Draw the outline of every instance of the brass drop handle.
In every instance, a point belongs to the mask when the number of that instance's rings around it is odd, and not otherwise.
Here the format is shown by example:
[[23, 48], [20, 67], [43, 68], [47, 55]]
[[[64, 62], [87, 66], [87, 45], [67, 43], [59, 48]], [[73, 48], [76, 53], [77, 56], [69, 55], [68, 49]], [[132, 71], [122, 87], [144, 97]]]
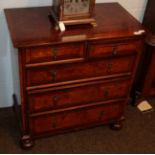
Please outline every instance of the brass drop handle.
[[60, 99], [60, 97], [58, 96], [54, 96], [53, 98], [53, 102], [54, 106], [57, 106], [58, 102]]
[[56, 128], [57, 127], [57, 123], [56, 119], [53, 119], [51, 125], [52, 123], [52, 128]]
[[117, 47], [114, 47], [112, 53], [113, 56], [116, 56], [118, 54], [117, 51]]
[[106, 67], [107, 67], [107, 72], [111, 72], [113, 67], [113, 64], [112, 63], [108, 63]]
[[54, 82], [56, 80], [57, 72], [58, 71], [53, 70], [49, 73], [51, 73], [52, 79]]
[[101, 111], [99, 115], [99, 120], [100, 122], [105, 114], [105, 111]]
[[109, 92], [110, 91], [106, 90], [104, 92], [104, 98], [108, 98], [109, 96]]
[[55, 47], [56, 48], [52, 48], [52, 54], [54, 59], [57, 59], [58, 55], [58, 53], [59, 49]]

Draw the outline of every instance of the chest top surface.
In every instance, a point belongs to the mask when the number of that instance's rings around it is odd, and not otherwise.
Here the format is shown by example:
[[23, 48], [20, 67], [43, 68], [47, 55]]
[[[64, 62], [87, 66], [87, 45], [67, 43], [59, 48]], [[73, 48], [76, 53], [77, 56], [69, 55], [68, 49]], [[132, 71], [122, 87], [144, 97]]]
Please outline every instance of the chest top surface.
[[130, 37], [135, 37], [134, 32], [142, 29], [141, 24], [133, 17], [122, 7], [117, 3], [99, 3], [101, 4], [96, 4], [95, 11], [94, 15], [96, 20], [97, 26], [95, 27], [88, 25], [83, 25], [69, 26], [66, 31], [62, 33], [54, 28], [54, 25], [48, 16], [51, 8], [50, 6], [44, 7], [21, 8], [11, 9], [5, 9], [5, 13], [7, 20], [8, 25], [13, 43], [14, 47], [18, 48], [31, 46], [48, 45], [58, 43], [86, 40], [106, 39], [110, 39]]

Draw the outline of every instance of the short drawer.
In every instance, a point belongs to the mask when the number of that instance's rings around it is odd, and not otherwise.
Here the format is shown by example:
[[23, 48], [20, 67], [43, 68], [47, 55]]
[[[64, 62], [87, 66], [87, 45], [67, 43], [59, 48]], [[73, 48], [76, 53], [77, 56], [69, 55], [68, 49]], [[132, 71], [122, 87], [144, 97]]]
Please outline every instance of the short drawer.
[[28, 96], [29, 100], [29, 109], [30, 113], [43, 111], [52, 109], [63, 108], [67, 107], [80, 105], [84, 104], [88, 104], [94, 102], [109, 100], [120, 98], [126, 98], [129, 93], [130, 87], [130, 80], [120, 80], [122, 81], [117, 81], [109, 83], [101, 82], [93, 82], [91, 83], [86, 85], [73, 88], [72, 87], [67, 89], [61, 90], [56, 90], [50, 91], [50, 90], [43, 92], [31, 94]]
[[134, 67], [136, 57], [133, 54], [133, 56], [117, 58], [118, 59], [111, 59], [96, 61], [86, 62], [82, 63], [70, 64], [63, 65], [38, 68], [28, 69], [27, 72], [27, 86], [33, 86], [49, 84], [58, 83], [68, 81], [72, 81], [84, 79], [88, 79], [94, 77], [105, 77], [111, 75], [115, 76], [116, 74], [127, 73], [131, 73]]
[[122, 116], [123, 111], [123, 107], [124, 101], [121, 102], [123, 103], [118, 103], [106, 105], [101, 105], [90, 107], [72, 110], [70, 111], [65, 111], [60, 113], [44, 115], [39, 116], [30, 118], [30, 130], [33, 135], [42, 134], [47, 133], [51, 131], [52, 132], [56, 131], [57, 132], [63, 129], [63, 130], [72, 128], [88, 126], [98, 124], [102, 124], [106, 122], [109, 122], [113, 120], [117, 119]]
[[44, 46], [28, 48], [25, 54], [26, 54], [26, 62], [27, 64], [36, 63], [48, 62], [61, 60], [72, 59], [79, 58], [83, 58], [84, 56], [84, 44], [82, 43], [75, 43], [71, 44], [58, 45], [52, 46]]
[[127, 42], [118, 44], [120, 43], [109, 44], [95, 43], [90, 44], [88, 50], [89, 48], [89, 57], [110, 57], [119, 56], [126, 55], [130, 54], [137, 53], [139, 49], [139, 43], [138, 41], [135, 41], [131, 42]]

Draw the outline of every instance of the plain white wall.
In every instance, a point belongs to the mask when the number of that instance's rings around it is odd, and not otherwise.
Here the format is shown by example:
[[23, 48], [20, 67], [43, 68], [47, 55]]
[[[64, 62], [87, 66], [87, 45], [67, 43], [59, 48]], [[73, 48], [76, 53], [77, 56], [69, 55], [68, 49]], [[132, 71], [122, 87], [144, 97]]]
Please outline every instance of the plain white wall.
[[[52, 1], [53, 0], [0, 0], [0, 107], [7, 107], [12, 105], [13, 84], [13, 76], [12, 76], [14, 71], [11, 68], [12, 62], [11, 64], [11, 59], [12, 55], [11, 54], [12, 46], [9, 35], [6, 22], [5, 19], [3, 9], [6, 8], [22, 7], [37, 6], [51, 5]], [[134, 16], [140, 21], [142, 20], [147, 1], [148, 0], [96, 0], [97, 3], [104, 2], [118, 2], [123, 6]]]

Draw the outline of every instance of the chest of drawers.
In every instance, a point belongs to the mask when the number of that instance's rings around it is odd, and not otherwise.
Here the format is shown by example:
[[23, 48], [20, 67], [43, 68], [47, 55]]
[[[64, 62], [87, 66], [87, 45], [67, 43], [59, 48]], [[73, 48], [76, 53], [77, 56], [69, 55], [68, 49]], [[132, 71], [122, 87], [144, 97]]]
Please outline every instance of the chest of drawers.
[[154, 11], [155, 1], [153, 0], [148, 0], [145, 12], [143, 21], [143, 25], [148, 29], [147, 37], [146, 38], [145, 48], [142, 60], [137, 73], [138, 73], [136, 77], [137, 77], [134, 83], [133, 91], [133, 104], [135, 105], [140, 100], [142, 100], [155, 96], [155, 72], [154, 68], [155, 64], [155, 19], [154, 21], [155, 15], [155, 9]]
[[155, 96], [155, 72], [154, 68], [155, 64], [155, 43], [153, 46], [147, 45], [148, 48], [147, 49], [148, 52], [150, 52], [150, 55], [147, 57], [150, 57], [150, 64], [146, 67], [148, 67], [147, 70], [146, 76], [145, 78], [144, 85], [143, 89], [142, 96], [145, 97]]
[[56, 30], [48, 16], [51, 7], [28, 8], [16, 9], [6, 9], [5, 12], [10, 32], [14, 47], [18, 49], [18, 55], [19, 63], [18, 63], [20, 79], [20, 95], [18, 100], [14, 94], [14, 101], [21, 101], [20, 112], [22, 133], [21, 142], [23, 147], [30, 147], [33, 143], [32, 141], [36, 138], [51, 134], [55, 134], [89, 127], [104, 124], [111, 124], [113, 128], [117, 129], [121, 128], [121, 119], [124, 113], [125, 106], [128, 102], [130, 91], [143, 46], [144, 33], [136, 35], [134, 33], [142, 29], [142, 26], [127, 12], [117, 3], [107, 3], [103, 4], [97, 4], [95, 15], [97, 26], [85, 25], [69, 26], [66, 31], [62, 33]]

